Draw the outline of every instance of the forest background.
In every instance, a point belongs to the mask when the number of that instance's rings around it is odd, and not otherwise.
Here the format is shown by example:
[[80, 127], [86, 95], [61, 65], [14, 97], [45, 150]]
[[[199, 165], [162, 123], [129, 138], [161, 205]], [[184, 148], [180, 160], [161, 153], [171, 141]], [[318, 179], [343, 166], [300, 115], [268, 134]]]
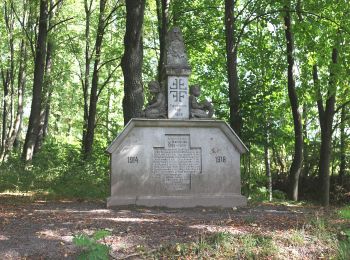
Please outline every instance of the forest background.
[[157, 78], [161, 82], [166, 31], [173, 26], [181, 27], [192, 71], [190, 84], [201, 84], [203, 97], [211, 100], [215, 108], [215, 118], [227, 121], [251, 151], [242, 160], [243, 194], [254, 200], [286, 199], [318, 201], [323, 204], [349, 202], [350, 182], [349, 156], [350, 150], [349, 74], [350, 4], [345, 0], [287, 0], [281, 1], [255, 0], [227, 1], [211, 0], [151, 0], [147, 1], [97, 0], [5, 0], [0, 2], [0, 88], [1, 94], [0, 191], [33, 191], [61, 197], [83, 197], [106, 198], [109, 191], [109, 163], [104, 150], [132, 117], [138, 117], [149, 96], [146, 83]]

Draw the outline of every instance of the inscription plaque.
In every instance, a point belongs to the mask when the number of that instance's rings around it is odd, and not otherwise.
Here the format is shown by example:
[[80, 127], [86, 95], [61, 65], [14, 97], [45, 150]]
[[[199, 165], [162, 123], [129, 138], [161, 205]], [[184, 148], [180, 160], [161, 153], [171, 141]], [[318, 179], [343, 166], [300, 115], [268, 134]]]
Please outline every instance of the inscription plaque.
[[190, 189], [190, 184], [191, 174], [197, 174], [201, 173], [201, 148], [190, 148], [190, 135], [165, 135], [165, 148], [154, 147], [153, 152], [153, 173], [156, 177], [160, 177], [163, 185], [170, 190], [186, 190]]
[[189, 106], [188, 83], [188, 77], [169, 76], [168, 79], [168, 119], [189, 119]]
[[175, 191], [188, 190], [190, 189], [191, 179], [191, 175], [189, 174], [165, 174], [161, 177], [161, 181], [164, 186], [169, 190]]

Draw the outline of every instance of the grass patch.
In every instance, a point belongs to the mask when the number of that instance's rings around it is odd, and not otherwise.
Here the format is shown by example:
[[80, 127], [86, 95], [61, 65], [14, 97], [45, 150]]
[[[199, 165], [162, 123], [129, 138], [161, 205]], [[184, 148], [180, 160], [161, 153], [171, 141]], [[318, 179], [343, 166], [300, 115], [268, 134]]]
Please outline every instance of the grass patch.
[[338, 214], [345, 222], [341, 227], [341, 229], [339, 238], [338, 253], [338, 257], [336, 257], [340, 260], [346, 260], [350, 259], [350, 220], [350, 207], [348, 206], [341, 209], [337, 212]]
[[305, 242], [305, 232], [302, 228], [302, 230], [293, 230], [289, 232], [289, 235], [287, 240], [289, 245], [294, 246], [302, 246]]
[[340, 241], [339, 243], [337, 259], [340, 260], [346, 260], [350, 259], [350, 242], [348, 241]]
[[245, 235], [236, 235], [226, 232], [219, 232], [219, 233], [208, 235], [202, 235], [197, 241], [188, 243], [179, 243], [172, 245], [162, 247], [157, 251], [152, 254], [151, 258], [156, 259], [213, 259], [229, 259], [233, 258], [244, 259], [256, 259], [275, 256], [278, 254], [278, 249], [274, 243], [272, 237], [267, 236], [247, 234]]
[[345, 207], [341, 209], [340, 209], [338, 213], [341, 218], [348, 220], [350, 220], [350, 206], [346, 207]]

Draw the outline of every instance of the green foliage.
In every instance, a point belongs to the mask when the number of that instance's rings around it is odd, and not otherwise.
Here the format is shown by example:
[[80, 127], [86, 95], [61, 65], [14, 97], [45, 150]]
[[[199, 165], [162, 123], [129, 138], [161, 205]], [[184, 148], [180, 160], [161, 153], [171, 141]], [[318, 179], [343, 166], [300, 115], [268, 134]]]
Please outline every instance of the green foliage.
[[[349, 226], [342, 226], [341, 235], [338, 248], [338, 258], [339, 260], [343, 260], [350, 259], [350, 230]], [[349, 223], [350, 217], [350, 208], [349, 206], [343, 208], [338, 211], [338, 215], [343, 219], [347, 220]]]
[[47, 192], [51, 195], [57, 197], [92, 198], [105, 198], [108, 193], [109, 182], [108, 158], [103, 152], [102, 148], [96, 144], [95, 154], [88, 160], [81, 159], [80, 147], [77, 145], [64, 143], [54, 139], [48, 139], [39, 153], [35, 155], [31, 166], [27, 166], [17, 157], [12, 158], [7, 162], [0, 166], [0, 192], [7, 191], [24, 191]]
[[338, 249], [338, 252], [337, 259], [342, 260], [346, 260], [350, 259], [350, 241], [340, 241]]
[[286, 200], [286, 193], [282, 191], [278, 190], [273, 190], [273, 199], [282, 200]]
[[316, 243], [318, 243], [329, 246], [332, 250], [336, 251], [336, 250], [338, 246], [338, 241], [335, 233], [332, 226], [327, 218], [316, 216], [316, 217], [310, 220], [310, 228], [309, 232], [313, 234], [312, 240]]
[[350, 220], [350, 206], [346, 207], [345, 207], [340, 210], [339, 210], [338, 214], [344, 219]]
[[256, 258], [266, 257], [274, 255], [278, 252], [278, 249], [274, 243], [271, 237], [267, 236], [255, 235], [246, 234], [248, 235], [241, 236], [239, 239], [240, 245], [241, 245], [239, 255], [243, 257], [244, 258]]
[[[59, 196], [82, 197], [106, 197], [108, 188], [108, 159], [103, 150], [123, 128], [123, 75], [119, 65], [124, 51], [125, 15], [125, 1], [107, 1], [106, 14], [114, 10], [106, 27], [101, 49], [98, 85], [102, 85], [113, 71], [108, 83], [98, 98], [94, 145], [95, 152], [90, 160], [84, 161], [80, 158], [80, 143], [82, 138], [84, 110], [84, 76], [91, 78], [94, 64], [90, 64], [88, 75], [84, 75], [87, 51], [92, 62], [95, 54], [94, 48], [97, 30], [99, 4], [97, 0], [91, 0], [90, 35], [85, 40], [86, 18], [84, 1], [67, 0], [61, 3], [52, 23], [56, 26], [48, 33], [52, 44], [52, 66], [49, 81], [52, 90], [48, 131], [49, 137], [29, 168], [22, 164], [18, 156], [14, 155], [0, 167], [0, 190], [43, 191]], [[235, 38], [238, 55], [237, 61], [240, 108], [243, 124], [240, 137], [251, 151], [242, 160], [243, 193], [256, 201], [268, 200], [267, 181], [264, 162], [264, 147], [269, 149], [274, 184], [273, 198], [285, 200], [287, 177], [293, 156], [294, 142], [293, 123], [288, 96], [286, 71], [287, 67], [285, 48], [283, 17], [283, 1], [253, 1], [235, 1], [234, 15], [235, 19]], [[316, 101], [321, 97], [325, 100], [329, 94], [337, 91], [336, 108], [349, 100], [349, 70], [350, 52], [349, 37], [348, 0], [311, 1], [291, 1], [295, 50], [296, 86], [303, 114], [305, 151], [304, 166], [301, 176], [309, 180], [307, 188], [300, 185], [300, 194], [307, 199], [316, 198], [315, 185], [318, 166], [320, 139], [320, 128]], [[225, 3], [218, 0], [170, 0], [169, 13], [170, 26], [179, 26], [183, 32], [186, 48], [192, 70], [190, 84], [201, 84], [203, 97], [213, 101], [216, 118], [228, 121], [230, 108], [226, 65], [225, 30], [224, 21]], [[0, 26], [0, 66], [4, 73], [13, 66], [15, 76], [13, 90], [5, 97], [2, 78], [0, 85], [0, 107], [13, 96], [12, 112], [7, 121], [7, 129], [11, 124], [17, 108], [17, 75], [20, 59], [20, 44], [23, 39], [27, 48], [24, 105], [23, 130], [27, 127], [33, 74], [33, 54], [31, 48], [37, 34], [39, 1], [0, 1]], [[159, 43], [157, 9], [156, 1], [147, 1], [143, 29], [144, 54], [143, 61], [143, 78], [145, 87], [149, 80], [156, 78], [159, 55]], [[337, 177], [340, 162], [339, 113], [335, 113], [332, 172]], [[349, 185], [336, 185], [332, 182], [331, 200], [343, 203], [348, 201]], [[336, 75], [336, 87], [329, 87], [329, 77], [332, 49], [335, 45], [339, 50], [339, 64], [332, 68]], [[5, 5], [10, 6], [9, 13], [13, 9], [13, 34], [7, 30], [5, 20]], [[314, 64], [318, 64], [321, 95], [317, 96], [317, 89], [313, 83], [312, 68]], [[23, 28], [20, 21], [26, 9], [29, 22], [27, 28]], [[349, 123], [348, 108], [345, 125], [348, 141]], [[349, 176], [349, 162], [346, 158], [345, 178]], [[10, 43], [13, 39], [14, 55], [12, 65]], [[299, 3], [303, 13], [293, 12]], [[20, 140], [24, 139], [25, 131], [21, 132]], [[345, 150], [347, 155], [350, 147], [348, 143]], [[89, 52], [85, 47], [90, 44]]]
[[252, 259], [275, 256], [278, 253], [278, 249], [275, 245], [271, 237], [267, 236], [246, 234], [242, 235], [236, 235], [226, 232], [220, 232], [207, 236], [201, 236], [196, 242], [188, 243], [177, 243], [177, 244], [162, 248], [153, 255], [154, 258], [166, 258], [175, 259], [179, 258], [194, 259], [229, 259], [233, 258]]
[[302, 245], [305, 241], [305, 231], [303, 230], [291, 230], [291, 232], [289, 232], [289, 236], [288, 240], [290, 245], [294, 246], [298, 246]]
[[79, 255], [78, 259], [98, 260], [102, 260], [109, 259], [109, 255], [110, 247], [106, 245], [99, 242], [99, 241], [107, 236], [111, 235], [111, 232], [110, 232], [106, 230], [97, 230], [92, 236], [88, 236], [84, 234], [79, 234], [74, 236], [73, 241], [74, 244], [79, 247], [82, 248], [83, 252]]
[[[250, 172], [248, 176], [243, 167], [242, 174], [242, 191], [244, 195], [248, 197], [251, 201], [260, 202], [269, 200], [269, 190], [267, 189], [268, 183], [268, 178], [264, 173], [264, 171], [262, 174], [253, 172], [255, 173]], [[272, 193], [273, 200], [284, 200], [288, 197], [287, 196], [285, 192], [280, 190], [273, 190]], [[275, 179], [274, 175], [272, 179]]]

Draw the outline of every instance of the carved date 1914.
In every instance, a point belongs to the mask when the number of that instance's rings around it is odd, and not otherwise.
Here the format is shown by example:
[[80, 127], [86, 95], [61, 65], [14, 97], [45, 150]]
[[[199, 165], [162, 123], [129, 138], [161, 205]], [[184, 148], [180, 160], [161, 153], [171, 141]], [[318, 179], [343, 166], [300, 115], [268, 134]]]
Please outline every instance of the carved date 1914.
[[128, 163], [131, 164], [136, 164], [134, 163], [138, 164], [138, 157], [136, 156], [131, 156], [129, 157], [128, 158]]

